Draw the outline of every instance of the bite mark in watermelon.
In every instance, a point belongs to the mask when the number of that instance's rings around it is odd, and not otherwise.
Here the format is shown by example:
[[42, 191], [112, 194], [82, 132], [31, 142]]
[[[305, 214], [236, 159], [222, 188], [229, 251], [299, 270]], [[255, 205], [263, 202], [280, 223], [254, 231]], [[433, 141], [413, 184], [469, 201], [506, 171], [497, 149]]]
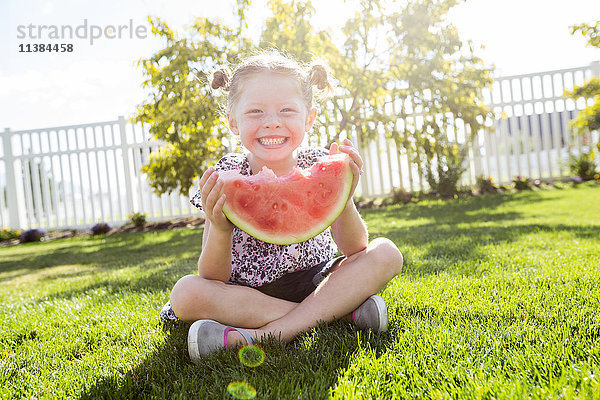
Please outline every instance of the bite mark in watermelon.
[[219, 172], [219, 176], [223, 181], [223, 192], [227, 197], [222, 211], [232, 223], [250, 235], [266, 242], [283, 245], [303, 242], [317, 235], [329, 227], [342, 212], [349, 198], [353, 176], [350, 166], [350, 158], [344, 153], [321, 157], [310, 169], [295, 168], [289, 174], [279, 177], [265, 166], [257, 175], [245, 176], [236, 171]]

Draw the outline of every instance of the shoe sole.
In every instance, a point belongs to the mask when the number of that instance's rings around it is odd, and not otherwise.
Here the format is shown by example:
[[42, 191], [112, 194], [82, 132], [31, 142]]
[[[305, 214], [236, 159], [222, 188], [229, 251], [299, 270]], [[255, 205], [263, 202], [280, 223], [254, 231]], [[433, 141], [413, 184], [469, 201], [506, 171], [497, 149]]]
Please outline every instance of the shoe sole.
[[388, 313], [387, 306], [384, 300], [381, 296], [377, 295], [370, 296], [375, 302], [377, 308], [381, 317], [379, 323], [378, 332], [386, 332], [388, 328]]
[[199, 347], [197, 341], [198, 335], [198, 331], [204, 321], [195, 321], [190, 327], [188, 333], [188, 337], [187, 341], [188, 347], [188, 353], [192, 362], [196, 363], [202, 357], [199, 351]]

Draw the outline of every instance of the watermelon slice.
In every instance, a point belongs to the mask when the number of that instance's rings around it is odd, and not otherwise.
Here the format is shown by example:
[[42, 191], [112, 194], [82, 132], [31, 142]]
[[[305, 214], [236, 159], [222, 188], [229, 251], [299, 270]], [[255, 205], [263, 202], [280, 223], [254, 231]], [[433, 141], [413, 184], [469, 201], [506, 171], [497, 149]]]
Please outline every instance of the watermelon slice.
[[349, 198], [353, 175], [349, 164], [351, 159], [345, 154], [341, 153], [320, 158], [310, 169], [295, 168], [289, 174], [278, 177], [265, 166], [258, 174], [250, 176], [242, 175], [235, 171], [219, 172], [219, 177], [224, 181], [223, 190], [227, 197], [222, 210], [230, 221], [248, 234], [266, 242], [283, 245], [297, 243], [307, 240], [319, 234], [332, 224], [343, 210]]

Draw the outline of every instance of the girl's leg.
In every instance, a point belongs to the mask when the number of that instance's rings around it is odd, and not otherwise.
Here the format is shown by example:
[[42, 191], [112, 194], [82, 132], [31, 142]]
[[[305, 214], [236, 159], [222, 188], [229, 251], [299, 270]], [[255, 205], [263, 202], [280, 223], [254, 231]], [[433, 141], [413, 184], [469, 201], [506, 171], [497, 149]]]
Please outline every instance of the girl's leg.
[[[302, 302], [277, 319], [272, 320], [254, 332], [255, 337], [259, 338], [271, 335], [284, 341], [289, 341], [300, 333], [310, 329], [322, 322], [328, 322], [341, 318], [350, 313], [370, 296], [376, 293], [381, 289], [395, 276], [401, 272], [403, 260], [400, 252], [392, 241], [384, 238], [379, 238], [372, 241], [366, 249], [343, 260], [325, 280], [319, 285], [317, 289]], [[228, 344], [243, 340], [240, 334], [231, 330], [228, 335]], [[283, 312], [283, 307], [278, 310]]]
[[202, 319], [212, 319], [227, 325], [244, 328], [258, 328], [288, 313], [299, 304], [269, 296], [249, 287], [227, 284], [221, 281], [209, 280], [202, 278], [197, 275], [189, 275], [180, 279], [171, 290], [170, 302], [174, 312], [181, 320], [191, 322]]

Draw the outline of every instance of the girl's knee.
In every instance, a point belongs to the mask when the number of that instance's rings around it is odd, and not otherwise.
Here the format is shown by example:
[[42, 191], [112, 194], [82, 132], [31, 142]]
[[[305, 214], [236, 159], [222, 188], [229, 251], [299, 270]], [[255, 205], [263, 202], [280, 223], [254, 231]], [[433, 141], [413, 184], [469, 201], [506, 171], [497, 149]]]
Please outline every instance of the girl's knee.
[[395, 276], [401, 273], [403, 262], [403, 256], [395, 244], [390, 240], [386, 238], [375, 238], [369, 245], [368, 251], [375, 257], [375, 262], [379, 265], [383, 267], [388, 271]]
[[191, 275], [187, 275], [178, 280], [171, 291], [170, 298], [170, 304], [175, 314], [182, 320], [190, 320], [189, 316], [192, 314], [197, 314], [198, 310], [205, 307], [207, 291], [202, 289], [206, 286], [207, 280], [193, 274]]

